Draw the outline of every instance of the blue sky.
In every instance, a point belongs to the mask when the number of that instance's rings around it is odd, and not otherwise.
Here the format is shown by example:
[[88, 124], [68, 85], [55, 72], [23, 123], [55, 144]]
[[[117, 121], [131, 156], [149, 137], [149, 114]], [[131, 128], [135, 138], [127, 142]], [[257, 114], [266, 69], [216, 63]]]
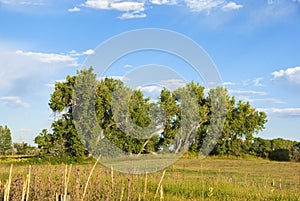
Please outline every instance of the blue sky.
[[[186, 35], [204, 48], [214, 62], [230, 94], [242, 100], [249, 101], [251, 105], [267, 112], [269, 121], [265, 130], [258, 135], [265, 138], [272, 138], [281, 137], [300, 141], [300, 7], [300, 0], [255, 0], [251, 1], [235, 0], [231, 1], [221, 0], [146, 0], [142, 1], [134, 0], [62, 0], [58, 1], [50, 0], [0, 0], [0, 125], [7, 125], [12, 129], [14, 141], [25, 141], [31, 143], [33, 139], [44, 128], [50, 129], [50, 125], [54, 116], [48, 106], [49, 100], [55, 81], [63, 80], [67, 74], [74, 74], [98, 45], [117, 34], [135, 29], [152, 28], [168, 29]], [[121, 60], [116, 63], [116, 70], [111, 72], [116, 76], [120, 76], [129, 69], [144, 62], [148, 64], [152, 60], [135, 60], [130, 56], [126, 59]], [[156, 58], [155, 63], [164, 62], [164, 55], [150, 58]], [[192, 73], [186, 72], [185, 77], [192, 77]], [[148, 53], [153, 56], [158, 53]]]

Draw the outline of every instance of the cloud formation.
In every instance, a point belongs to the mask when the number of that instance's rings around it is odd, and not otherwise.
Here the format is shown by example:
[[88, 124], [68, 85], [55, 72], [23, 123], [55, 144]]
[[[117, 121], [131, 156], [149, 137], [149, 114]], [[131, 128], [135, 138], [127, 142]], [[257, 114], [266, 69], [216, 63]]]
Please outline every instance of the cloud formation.
[[116, 10], [121, 12], [125, 12], [120, 16], [118, 17], [121, 19], [125, 19], [142, 18], [146, 17], [146, 14], [142, 12], [145, 10], [145, 3], [141, 1], [132, 1], [124, 0], [126, 1], [112, 0], [87, 0], [82, 6], [99, 10]]
[[242, 6], [244, 5], [240, 5], [234, 2], [230, 2], [222, 6], [222, 10], [225, 11], [237, 10], [244, 7]]
[[183, 87], [187, 84], [182, 80], [180, 79], [169, 79], [167, 80], [163, 80], [159, 82], [160, 85], [172, 91], [178, 88]]
[[195, 12], [207, 12], [205, 13], [209, 14], [211, 10], [221, 5], [226, 1], [223, 0], [186, 0], [184, 1], [187, 7], [191, 10]]
[[80, 10], [80, 8], [79, 8], [75, 6], [75, 7], [68, 9], [69, 12], [79, 12]]
[[246, 90], [245, 91], [241, 90], [229, 90], [229, 93], [235, 95], [242, 95], [253, 96], [251, 95], [264, 96], [268, 94], [265, 92], [260, 91]]
[[29, 106], [29, 104], [22, 101], [20, 97], [14, 96], [3, 96], [5, 97], [0, 97], [0, 102], [1, 102], [7, 106], [11, 107], [12, 108], [28, 108]]
[[232, 82], [223, 82], [224, 87], [225, 86], [234, 85], [236, 84]]
[[[0, 90], [8, 92], [10, 90], [14, 87], [26, 87], [22, 85], [33, 81], [32, 79], [38, 80], [42, 75], [48, 76], [52, 73], [60, 69], [68, 67], [75, 67], [79, 66], [78, 59], [82, 56], [93, 54], [93, 50], [87, 50], [81, 53], [74, 51], [65, 54], [59, 53], [50, 53], [38, 52], [32, 51], [14, 50], [6, 45], [0, 44]], [[29, 79], [27, 83], [26, 79]], [[19, 86], [21, 82], [21, 86]], [[38, 77], [31, 77], [36, 76]]]
[[33, 0], [29, 1], [31, 0], [26, 1], [14, 0], [0, 0], [0, 5], [2, 2], [2, 4], [15, 6], [16, 5], [26, 5], [24, 6], [28, 5], [35, 6], [42, 5], [44, 4], [42, 0], [35, 0], [35, 1]]
[[146, 16], [146, 14], [145, 13], [135, 12], [125, 12], [127, 13], [123, 13], [120, 17], [119, 15], [119, 19], [124, 19], [122, 20], [127, 19], [141, 18], [145, 18]]
[[52, 53], [32, 52], [25, 52], [21, 50], [18, 50], [15, 52], [17, 56], [24, 56], [40, 62], [42, 63], [55, 64], [64, 64], [67, 66], [78, 66], [77, 60], [78, 59], [69, 55], [58, 54]]
[[153, 4], [160, 5], [174, 5], [178, 3], [177, 0], [151, 0], [149, 1]]
[[236, 97], [238, 101], [239, 100], [240, 100], [251, 103], [257, 102], [255, 103], [266, 103], [279, 104], [283, 104], [286, 103], [276, 98], [269, 97], [265, 97], [269, 94], [268, 93], [263, 91], [247, 90], [235, 90], [229, 89], [228, 92], [231, 95]]
[[300, 108], [258, 108], [259, 111], [263, 111], [267, 113], [268, 115], [276, 117], [281, 117], [296, 118], [300, 118]]
[[285, 82], [286, 84], [290, 84], [291, 85], [300, 87], [300, 66], [291, 68], [283, 69], [276, 71], [272, 73], [273, 79], [273, 80], [277, 80]]
[[[117, 18], [122, 19], [144, 18], [148, 15], [144, 11], [151, 8], [154, 6], [160, 6], [164, 5], [173, 6], [182, 6], [188, 9], [193, 12], [202, 13], [200, 12], [206, 13], [208, 16], [213, 9], [219, 9], [225, 11], [237, 10], [243, 7], [243, 5], [238, 4], [234, 2], [228, 2], [225, 0], [185, 0], [181, 1], [177, 0], [119, 0], [87, 0], [82, 4], [80, 6], [93, 9], [100, 10], [114, 10], [124, 12]], [[70, 11], [75, 11], [79, 11], [76, 6], [68, 11], [72, 12]]]

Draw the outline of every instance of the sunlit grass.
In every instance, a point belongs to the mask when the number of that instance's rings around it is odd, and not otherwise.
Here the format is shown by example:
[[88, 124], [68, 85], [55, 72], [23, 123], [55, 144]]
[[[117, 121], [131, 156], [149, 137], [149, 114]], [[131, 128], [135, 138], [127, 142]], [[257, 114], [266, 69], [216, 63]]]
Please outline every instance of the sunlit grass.
[[[193, 159], [181, 159], [166, 169], [165, 176], [163, 170], [153, 173], [136, 175], [120, 173], [111, 168], [107, 168], [99, 163], [91, 173], [95, 161], [91, 161], [87, 164], [79, 164], [67, 165], [63, 164], [57, 165], [44, 164], [32, 165], [30, 175], [30, 184], [28, 194], [29, 200], [56, 200], [60, 197], [72, 200], [110, 200], [300, 200], [300, 163], [290, 162], [274, 162], [266, 160], [243, 159], [207, 158], [203, 160]], [[21, 200], [27, 190], [25, 186], [28, 180], [29, 169], [29, 165], [14, 164], [12, 169], [9, 200]], [[10, 170], [10, 163], [0, 163], [0, 200], [3, 200], [5, 191], [7, 192]]]

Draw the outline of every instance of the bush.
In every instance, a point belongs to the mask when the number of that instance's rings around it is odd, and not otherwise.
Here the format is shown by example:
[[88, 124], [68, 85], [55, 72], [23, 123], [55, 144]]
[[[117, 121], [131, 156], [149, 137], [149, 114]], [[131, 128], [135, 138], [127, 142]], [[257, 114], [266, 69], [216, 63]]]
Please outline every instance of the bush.
[[290, 161], [290, 153], [289, 153], [290, 151], [286, 149], [276, 149], [278, 150], [271, 151], [269, 154], [269, 159], [279, 161]]

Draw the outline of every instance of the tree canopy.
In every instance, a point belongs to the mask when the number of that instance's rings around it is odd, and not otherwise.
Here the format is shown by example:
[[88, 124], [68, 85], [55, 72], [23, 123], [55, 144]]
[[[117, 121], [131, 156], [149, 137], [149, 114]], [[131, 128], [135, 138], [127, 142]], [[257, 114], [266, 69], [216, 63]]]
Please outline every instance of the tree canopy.
[[0, 126], [0, 155], [7, 155], [12, 153], [12, 138], [10, 129], [6, 126]]
[[[109, 78], [97, 80], [92, 68], [78, 71], [76, 76], [67, 76], [65, 82], [56, 82], [54, 91], [50, 97], [49, 106], [56, 115], [56, 119], [52, 124], [52, 134], [45, 129], [34, 139], [43, 154], [58, 156], [82, 156], [88, 152], [92, 154], [105, 153], [109, 155], [115, 152], [133, 154], [140, 154], [160, 152], [165, 153], [178, 153], [187, 150], [206, 153], [212, 150], [212, 154], [231, 154], [238, 155], [252, 152], [251, 147], [254, 139], [254, 134], [262, 130], [267, 120], [266, 113], [258, 111], [247, 102], [236, 101], [234, 97], [229, 96], [226, 89], [219, 87], [212, 89], [205, 95], [203, 86], [192, 82], [181, 88], [171, 91], [165, 88], [161, 92], [157, 102], [152, 101], [139, 90], [126, 87], [122, 81]], [[111, 151], [111, 147], [117, 147]]]

